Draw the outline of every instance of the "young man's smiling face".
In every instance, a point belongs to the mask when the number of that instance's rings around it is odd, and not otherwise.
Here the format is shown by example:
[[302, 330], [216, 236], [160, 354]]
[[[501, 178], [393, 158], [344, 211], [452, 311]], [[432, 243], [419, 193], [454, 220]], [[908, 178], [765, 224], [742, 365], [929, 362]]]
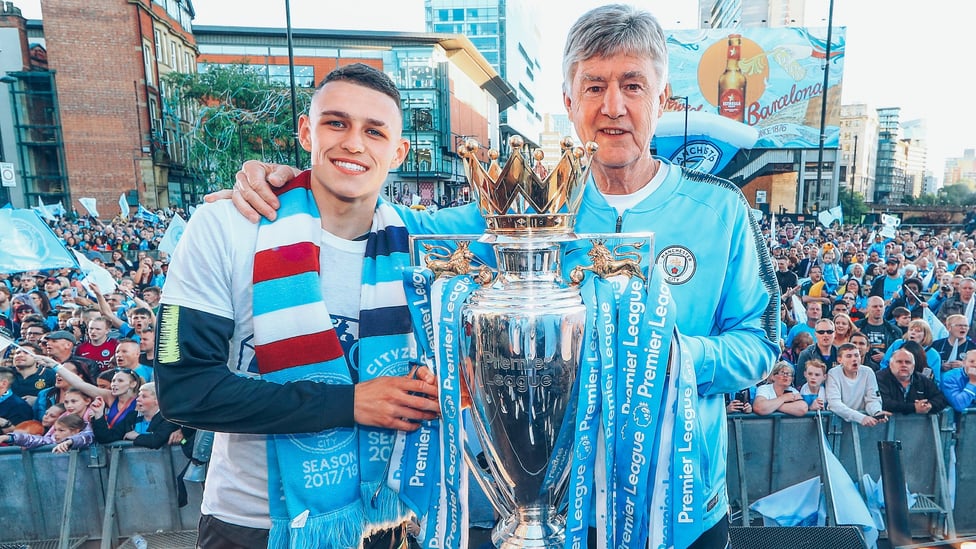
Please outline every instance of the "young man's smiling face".
[[370, 88], [347, 81], [336, 80], [325, 84], [314, 96], [308, 115], [302, 115], [299, 124], [299, 138], [303, 148], [311, 153], [313, 185], [320, 185], [327, 195], [344, 202], [355, 202], [376, 199], [386, 179], [389, 170], [398, 167], [406, 156], [410, 144], [402, 136], [402, 121], [399, 107], [391, 97]]

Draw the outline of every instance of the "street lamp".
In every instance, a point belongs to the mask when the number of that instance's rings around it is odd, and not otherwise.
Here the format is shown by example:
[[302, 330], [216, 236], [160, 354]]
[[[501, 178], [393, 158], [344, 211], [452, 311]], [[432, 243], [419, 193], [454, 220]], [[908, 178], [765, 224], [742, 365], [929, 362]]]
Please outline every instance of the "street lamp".
[[688, 121], [689, 101], [689, 97], [687, 96], [671, 96], [670, 100], [682, 100], [684, 104], [684, 128], [682, 152], [682, 161], [681, 163], [683, 167], [687, 165], [687, 158], [688, 150], [687, 152], [688, 138]]

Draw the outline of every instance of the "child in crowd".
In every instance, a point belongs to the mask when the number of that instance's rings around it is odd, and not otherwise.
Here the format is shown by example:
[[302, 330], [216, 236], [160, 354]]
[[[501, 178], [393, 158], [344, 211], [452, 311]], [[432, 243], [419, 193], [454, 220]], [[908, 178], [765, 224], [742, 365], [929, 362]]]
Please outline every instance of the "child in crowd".
[[800, 392], [807, 404], [810, 411], [825, 410], [826, 394], [824, 384], [827, 372], [827, 368], [824, 362], [818, 359], [810, 359], [805, 364], [803, 375], [806, 381], [800, 388]]
[[72, 449], [80, 449], [89, 446], [93, 439], [92, 433], [86, 422], [80, 417], [74, 414], [64, 414], [57, 419], [49, 432], [44, 435], [31, 435], [23, 433], [12, 433], [4, 436], [3, 442], [19, 446], [28, 449], [54, 444], [53, 453], [65, 453]]
[[822, 254], [823, 267], [822, 272], [827, 292], [832, 295], [836, 295], [842, 279], [844, 275], [843, 270], [837, 262], [837, 257], [835, 252], [832, 248], [825, 250]]
[[66, 410], [63, 403], [56, 403], [48, 407], [41, 419], [41, 423], [45, 432], [51, 429], [58, 417], [64, 414]]

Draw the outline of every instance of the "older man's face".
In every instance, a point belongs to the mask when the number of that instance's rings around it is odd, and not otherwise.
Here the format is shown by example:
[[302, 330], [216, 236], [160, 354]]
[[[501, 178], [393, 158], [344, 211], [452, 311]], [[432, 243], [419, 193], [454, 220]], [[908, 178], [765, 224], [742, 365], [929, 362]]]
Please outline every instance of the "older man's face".
[[893, 375], [903, 384], [909, 381], [915, 369], [915, 364], [914, 357], [910, 352], [900, 349], [892, 355], [889, 366]]

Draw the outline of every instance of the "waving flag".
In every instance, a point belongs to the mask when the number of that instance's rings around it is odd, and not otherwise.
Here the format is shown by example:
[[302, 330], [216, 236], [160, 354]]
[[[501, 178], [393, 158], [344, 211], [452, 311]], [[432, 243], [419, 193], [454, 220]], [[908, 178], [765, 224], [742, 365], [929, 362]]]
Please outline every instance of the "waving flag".
[[818, 221], [826, 227], [829, 227], [835, 221], [836, 221], [843, 225], [843, 218], [842, 205], [837, 205], [839, 206], [822, 211], [818, 214]]
[[174, 250], [186, 227], [186, 221], [179, 216], [174, 214], [164, 234], [163, 238], [159, 241], [158, 249], [168, 254], [172, 255]]
[[135, 214], [135, 218], [142, 219], [146, 221], [154, 224], [159, 223], [159, 217], [157, 214], [153, 213], [146, 208], [140, 203], [138, 207], [137, 213]]
[[937, 316], [931, 311], [929, 307], [923, 307], [922, 314], [922, 319], [929, 323], [932, 333], [933, 341], [949, 337], [949, 331], [943, 322], [939, 320]]
[[37, 198], [38, 206], [31, 209], [37, 211], [40, 216], [50, 221], [56, 221], [56, 218], [50, 209], [44, 203], [41, 197], [39, 195]]
[[0, 247], [0, 272], [11, 273], [67, 267], [76, 268], [78, 265], [74, 257], [61, 241], [57, 238], [49, 226], [43, 222], [35, 211], [23, 209], [14, 210], [2, 209], [0, 213]]
[[121, 193], [118, 203], [120, 207], [120, 216], [128, 220], [130, 216], [129, 213], [130, 211], [128, 202], [126, 199], [125, 193]]
[[894, 238], [896, 235], [896, 229], [901, 225], [901, 219], [895, 216], [885, 214], [881, 214], [881, 219], [883, 226], [880, 230], [879, 233], [886, 238]]
[[84, 197], [78, 199], [82, 206], [88, 211], [91, 216], [98, 218], [99, 214], [96, 208], [96, 199], [89, 197]]
[[[100, 290], [104, 293], [108, 293], [113, 291], [117, 288], [117, 284], [111, 274], [104, 268], [96, 264], [83, 254], [76, 250], [72, 250], [79, 264], [79, 270], [85, 275], [81, 282], [85, 288], [89, 288], [90, 281], [96, 283]], [[97, 297], [92, 295], [93, 298]]]
[[717, 114], [693, 110], [688, 113], [688, 124], [685, 125], [685, 112], [665, 112], [660, 119], [652, 140], [652, 144], [658, 155], [666, 157], [676, 164], [707, 173], [717, 174], [723, 169], [740, 149], [751, 149], [760, 137], [757, 128], [733, 121]]

